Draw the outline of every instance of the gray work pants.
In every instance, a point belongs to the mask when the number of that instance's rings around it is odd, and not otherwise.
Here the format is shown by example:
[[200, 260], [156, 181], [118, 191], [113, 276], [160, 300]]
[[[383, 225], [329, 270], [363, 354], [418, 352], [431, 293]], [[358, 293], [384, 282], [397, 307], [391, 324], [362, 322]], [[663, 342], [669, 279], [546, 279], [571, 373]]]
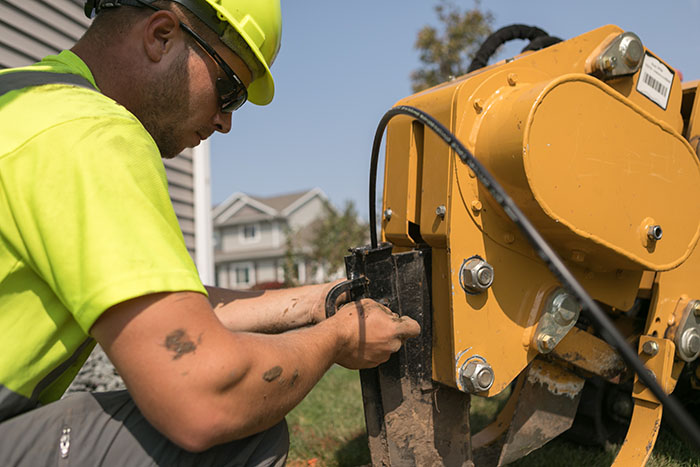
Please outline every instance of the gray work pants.
[[289, 442], [287, 427], [284, 421], [268, 430], [244, 439], [217, 446], [201, 453], [191, 453], [183, 450], [163, 436], [147, 422], [126, 391], [115, 391], [100, 393], [75, 393], [61, 400], [0, 423], [0, 465], [4, 467], [15, 466], [39, 467], [48, 466], [82, 466], [87, 467], [110, 466], [281, 466], [285, 464]]

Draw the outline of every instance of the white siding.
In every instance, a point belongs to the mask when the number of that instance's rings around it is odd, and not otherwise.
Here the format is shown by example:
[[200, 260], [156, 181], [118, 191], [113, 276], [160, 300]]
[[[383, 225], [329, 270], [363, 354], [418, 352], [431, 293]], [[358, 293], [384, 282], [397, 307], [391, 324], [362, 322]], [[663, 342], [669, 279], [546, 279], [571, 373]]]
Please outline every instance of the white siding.
[[[232, 252], [244, 251], [253, 249], [257, 250], [266, 249], [272, 249], [278, 247], [279, 239], [279, 233], [276, 238], [274, 223], [267, 221], [261, 221], [238, 225], [218, 228], [221, 233], [221, 243], [219, 248], [221, 251]], [[244, 238], [244, 229], [246, 225], [255, 225], [258, 232], [257, 237], [250, 239]]]
[[278, 280], [277, 273], [276, 260], [259, 260], [256, 265], [257, 272], [256, 283], [274, 282]]
[[296, 229], [307, 225], [324, 213], [323, 202], [319, 196], [316, 196], [293, 212], [289, 217], [289, 224], [292, 229]]

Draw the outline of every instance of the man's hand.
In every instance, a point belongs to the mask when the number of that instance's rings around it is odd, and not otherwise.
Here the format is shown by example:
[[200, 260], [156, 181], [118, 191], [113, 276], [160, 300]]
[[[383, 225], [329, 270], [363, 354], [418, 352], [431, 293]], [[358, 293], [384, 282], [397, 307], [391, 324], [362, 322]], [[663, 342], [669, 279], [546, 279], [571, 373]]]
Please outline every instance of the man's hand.
[[[333, 282], [320, 285], [317, 290], [318, 294], [313, 303], [310, 309], [310, 324], [316, 324], [326, 319], [326, 311], [325, 307], [326, 299], [331, 290], [337, 285], [345, 281], [345, 279], [340, 279]], [[336, 301], [336, 307], [342, 306], [350, 301], [350, 296], [348, 292], [345, 292], [340, 295]]]
[[399, 350], [405, 340], [418, 336], [421, 330], [419, 324], [414, 320], [408, 317], [400, 317], [382, 305], [370, 299], [363, 299], [342, 306], [338, 311], [329, 321], [336, 321], [341, 331], [341, 335], [344, 340], [336, 362], [347, 368], [358, 369], [374, 367], [388, 360], [391, 354]]

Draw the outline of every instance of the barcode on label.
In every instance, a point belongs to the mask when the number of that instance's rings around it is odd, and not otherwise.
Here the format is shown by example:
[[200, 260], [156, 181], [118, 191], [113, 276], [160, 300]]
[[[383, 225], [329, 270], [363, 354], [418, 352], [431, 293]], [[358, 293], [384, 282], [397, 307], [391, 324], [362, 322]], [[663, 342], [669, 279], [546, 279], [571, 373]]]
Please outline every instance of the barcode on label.
[[650, 86], [655, 90], [664, 96], [668, 96], [668, 87], [656, 80], [650, 75], [645, 73], [642, 78], [644, 82]]
[[637, 91], [655, 103], [666, 111], [670, 96], [675, 73], [674, 70], [669, 67], [648, 52], [646, 52], [643, 60], [637, 85]]

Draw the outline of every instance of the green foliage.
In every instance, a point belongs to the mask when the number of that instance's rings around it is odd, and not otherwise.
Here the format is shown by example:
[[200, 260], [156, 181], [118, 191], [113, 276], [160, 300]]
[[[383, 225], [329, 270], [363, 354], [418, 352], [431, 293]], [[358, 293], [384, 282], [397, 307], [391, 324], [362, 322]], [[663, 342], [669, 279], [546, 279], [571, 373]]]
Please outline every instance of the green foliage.
[[296, 233], [288, 227], [284, 229], [285, 241], [285, 253], [283, 267], [284, 287], [293, 287], [298, 286], [298, 272], [296, 264], [296, 258], [300, 255], [298, 246], [295, 243]]
[[435, 8], [440, 24], [441, 31], [432, 26], [426, 25], [418, 33], [415, 47], [420, 53], [421, 68], [412, 72], [411, 77], [413, 91], [417, 92], [449, 80], [455, 77], [465, 74], [473, 58], [481, 44], [492, 31], [493, 15], [489, 12], [480, 10], [480, 1], [475, 1], [474, 8], [463, 12], [450, 0], [442, 0]]
[[320, 264], [324, 265], [328, 276], [339, 270], [343, 270], [344, 264], [344, 258], [348, 253], [348, 249], [364, 245], [368, 239], [368, 224], [360, 220], [353, 201], [347, 201], [342, 211], [338, 211], [327, 202], [324, 206], [324, 215], [317, 221], [311, 243], [312, 248], [311, 259]]

